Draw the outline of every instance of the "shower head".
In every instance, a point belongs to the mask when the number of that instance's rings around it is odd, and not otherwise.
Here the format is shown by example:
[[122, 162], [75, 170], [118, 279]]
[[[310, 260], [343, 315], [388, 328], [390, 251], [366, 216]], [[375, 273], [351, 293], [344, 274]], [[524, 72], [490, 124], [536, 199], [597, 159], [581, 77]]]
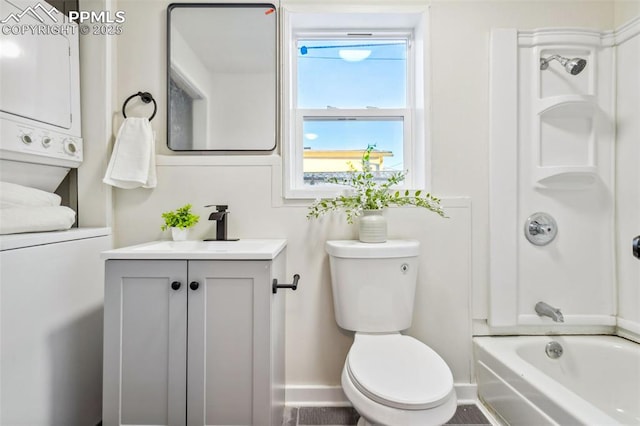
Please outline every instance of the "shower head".
[[555, 60], [559, 61], [564, 67], [566, 71], [572, 75], [576, 75], [580, 73], [585, 67], [587, 63], [586, 59], [578, 58], [573, 58], [571, 59], [563, 57], [559, 55], [553, 55], [547, 58], [540, 58], [540, 70], [547, 70], [550, 61]]
[[587, 62], [585, 59], [579, 58], [575, 58], [562, 62], [561, 60], [561, 64], [566, 68], [564, 69], [572, 75], [576, 75], [580, 73], [586, 66]]

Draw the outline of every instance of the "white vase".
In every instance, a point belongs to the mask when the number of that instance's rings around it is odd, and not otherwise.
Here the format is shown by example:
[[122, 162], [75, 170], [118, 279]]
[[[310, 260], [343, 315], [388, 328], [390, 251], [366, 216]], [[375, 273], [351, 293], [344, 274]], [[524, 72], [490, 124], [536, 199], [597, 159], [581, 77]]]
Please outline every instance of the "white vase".
[[387, 241], [387, 222], [382, 210], [364, 210], [362, 215], [359, 219], [359, 241], [367, 243], [382, 243]]
[[189, 233], [190, 229], [188, 228], [183, 228], [185, 229], [175, 227], [171, 227], [171, 229], [172, 237], [173, 241], [183, 241], [188, 240]]

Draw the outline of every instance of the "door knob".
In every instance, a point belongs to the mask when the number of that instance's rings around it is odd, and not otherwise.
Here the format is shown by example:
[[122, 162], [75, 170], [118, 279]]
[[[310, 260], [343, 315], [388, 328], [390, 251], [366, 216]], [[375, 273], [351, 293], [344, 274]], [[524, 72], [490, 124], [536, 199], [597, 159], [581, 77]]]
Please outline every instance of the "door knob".
[[190, 283], [190, 288], [193, 290], [197, 290], [199, 287], [199, 283], [194, 281]]
[[177, 281], [175, 281], [171, 283], [171, 288], [174, 290], [176, 290], [180, 289], [181, 285], [181, 283]]

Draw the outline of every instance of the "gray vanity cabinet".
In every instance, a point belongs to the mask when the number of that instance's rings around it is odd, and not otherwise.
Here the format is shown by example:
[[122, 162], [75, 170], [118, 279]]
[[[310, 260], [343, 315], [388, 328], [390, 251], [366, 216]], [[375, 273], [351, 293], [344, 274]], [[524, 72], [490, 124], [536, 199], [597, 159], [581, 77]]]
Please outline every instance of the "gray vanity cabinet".
[[272, 260], [131, 260], [111, 259], [106, 261], [103, 419], [105, 425], [281, 425], [284, 401], [284, 292], [272, 294], [271, 282], [275, 278], [284, 282], [284, 252]]
[[[103, 395], [103, 425], [184, 425], [186, 420], [187, 287], [187, 262], [171, 260], [108, 260], [106, 265], [104, 324]], [[170, 285], [175, 282], [181, 283], [179, 290], [173, 290]]]

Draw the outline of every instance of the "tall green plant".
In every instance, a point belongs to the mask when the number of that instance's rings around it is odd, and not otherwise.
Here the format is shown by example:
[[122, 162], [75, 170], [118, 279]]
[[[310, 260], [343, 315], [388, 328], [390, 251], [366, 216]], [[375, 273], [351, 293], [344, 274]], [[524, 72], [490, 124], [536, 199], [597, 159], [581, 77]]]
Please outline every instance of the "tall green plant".
[[350, 162], [348, 177], [344, 178], [331, 177], [327, 182], [347, 186], [352, 189], [334, 198], [316, 200], [309, 208], [307, 219], [317, 218], [329, 212], [340, 210], [344, 210], [346, 214], [348, 223], [353, 223], [354, 219], [362, 214], [362, 210], [378, 210], [393, 206], [403, 206], [410, 205], [427, 209], [443, 217], [447, 217], [440, 203], [440, 199], [420, 190], [414, 191], [393, 191], [392, 187], [404, 181], [407, 172], [395, 172], [383, 182], [376, 182], [370, 163], [370, 155], [376, 145], [369, 145], [362, 155], [362, 170], [357, 170]]

